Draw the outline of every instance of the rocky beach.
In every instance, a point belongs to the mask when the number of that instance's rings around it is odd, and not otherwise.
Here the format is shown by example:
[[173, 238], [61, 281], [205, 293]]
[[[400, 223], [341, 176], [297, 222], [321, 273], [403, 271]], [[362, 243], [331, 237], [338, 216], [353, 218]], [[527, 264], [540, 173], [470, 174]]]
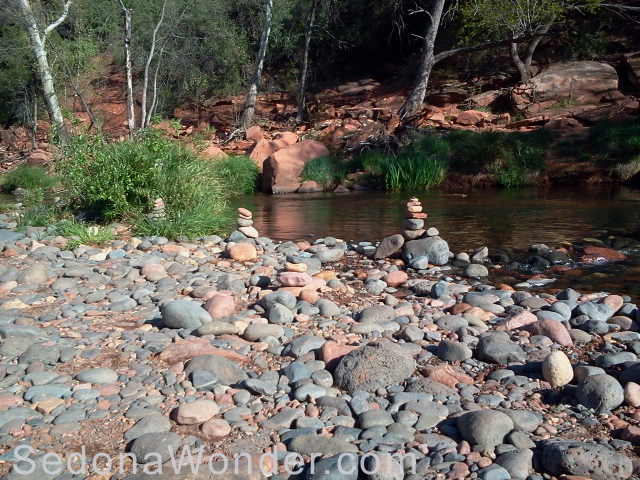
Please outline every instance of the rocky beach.
[[[342, 479], [623, 480], [640, 475], [640, 312], [630, 297], [609, 292], [583, 294], [572, 289], [533, 294], [526, 286], [491, 285], [488, 279], [488, 251], [450, 252], [447, 242], [429, 222], [417, 197], [407, 202], [406, 219], [398, 219], [399, 233], [378, 243], [349, 243], [333, 237], [278, 243], [259, 235], [249, 210], [238, 208], [237, 229], [226, 239], [214, 235], [192, 242], [171, 242], [162, 237], [136, 238], [119, 229], [120, 238], [106, 246], [66, 248], [70, 239], [48, 235], [47, 229], [30, 227], [23, 233], [14, 232], [10, 214], [0, 216], [6, 228], [0, 231], [0, 455], [2, 479], [63, 479], [98, 478], [97, 472], [77, 473], [42, 460], [55, 453], [64, 460], [84, 447], [88, 463], [108, 470], [110, 457], [114, 468], [104, 479]], [[206, 462], [212, 454], [232, 456], [247, 452], [252, 468], [245, 463], [239, 473], [213, 473]], [[186, 467], [176, 474], [171, 465], [186, 448], [194, 452], [202, 447], [204, 464], [196, 474]], [[298, 473], [287, 472], [286, 458], [297, 453], [304, 464]], [[137, 474], [130, 458], [124, 461], [124, 472], [115, 472], [120, 454], [136, 455]], [[164, 465], [162, 475], [151, 475], [144, 467]], [[275, 451], [276, 461], [259, 463], [262, 454]], [[30, 461], [36, 469], [25, 478]]]

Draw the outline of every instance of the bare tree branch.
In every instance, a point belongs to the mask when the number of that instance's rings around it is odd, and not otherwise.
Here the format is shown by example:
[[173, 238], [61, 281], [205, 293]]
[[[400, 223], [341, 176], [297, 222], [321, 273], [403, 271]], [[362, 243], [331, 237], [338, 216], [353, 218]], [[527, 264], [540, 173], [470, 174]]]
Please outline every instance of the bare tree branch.
[[46, 27], [42, 36], [42, 44], [45, 45], [48, 35], [54, 30], [67, 18], [70, 7], [72, 3], [72, 0], [66, 0], [63, 7], [63, 11], [59, 18], [55, 21]]

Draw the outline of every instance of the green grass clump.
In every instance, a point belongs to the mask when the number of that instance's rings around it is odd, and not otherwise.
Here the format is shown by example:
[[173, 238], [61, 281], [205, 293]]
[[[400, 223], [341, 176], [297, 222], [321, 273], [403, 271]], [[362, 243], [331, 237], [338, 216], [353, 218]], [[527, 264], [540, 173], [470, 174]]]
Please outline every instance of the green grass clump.
[[[66, 158], [58, 167], [69, 198], [69, 204], [74, 211], [82, 211], [100, 222], [123, 221], [132, 224], [134, 232], [152, 235], [161, 233], [172, 238], [179, 235], [193, 237], [222, 232], [230, 220], [227, 202], [230, 191], [222, 182], [218, 173], [218, 162], [201, 159], [178, 143], [164, 137], [158, 131], [143, 131], [137, 139], [107, 144], [98, 137], [76, 136]], [[165, 219], [157, 221], [148, 218], [156, 198], [163, 198], [165, 205]]]
[[595, 152], [620, 162], [629, 162], [640, 158], [640, 120], [633, 118], [615, 122], [608, 122], [597, 125], [590, 132], [587, 138], [587, 147]]
[[238, 194], [246, 194], [255, 192], [259, 175], [259, 169], [255, 162], [246, 156], [231, 156], [222, 159], [216, 160], [216, 169], [219, 180], [225, 187], [230, 192]]
[[103, 227], [96, 225], [92, 225], [74, 221], [65, 220], [55, 225], [55, 230], [56, 234], [71, 239], [67, 245], [67, 249], [72, 250], [81, 245], [104, 245], [116, 239], [116, 233], [111, 227]]
[[18, 167], [6, 174], [2, 187], [3, 191], [8, 192], [12, 192], [18, 188], [27, 190], [38, 189], [47, 190], [53, 188], [58, 182], [57, 178], [48, 174], [44, 168], [23, 165]]
[[343, 160], [337, 157], [322, 157], [313, 159], [306, 163], [301, 174], [302, 181], [314, 181], [328, 189], [337, 185], [343, 182], [348, 174], [354, 171], [358, 170], [358, 166], [352, 162]]

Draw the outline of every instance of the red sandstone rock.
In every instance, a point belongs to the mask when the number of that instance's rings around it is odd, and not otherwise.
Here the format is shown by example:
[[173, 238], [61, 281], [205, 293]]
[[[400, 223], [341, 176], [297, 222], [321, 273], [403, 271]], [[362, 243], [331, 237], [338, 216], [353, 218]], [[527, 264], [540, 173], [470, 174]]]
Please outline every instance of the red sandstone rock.
[[179, 341], [169, 345], [160, 353], [159, 358], [171, 364], [185, 361], [193, 357], [201, 355], [218, 355], [238, 363], [245, 363], [249, 361], [249, 358], [232, 350], [217, 348], [212, 346], [208, 340], [201, 338], [190, 338], [187, 340]]
[[468, 110], [461, 113], [456, 119], [456, 123], [460, 125], [464, 125], [468, 126], [481, 124], [488, 116], [486, 113], [480, 111], [472, 110]]
[[426, 366], [421, 368], [421, 372], [423, 376], [432, 380], [454, 388], [456, 384], [461, 383], [472, 385], [474, 382], [473, 378], [463, 373], [457, 372], [449, 365], [439, 365], [437, 366]]
[[259, 171], [262, 172], [263, 170], [264, 162], [275, 152], [269, 141], [262, 139], [255, 142], [246, 152], [250, 159], [254, 161], [258, 167]]
[[201, 156], [204, 158], [212, 159], [215, 158], [224, 158], [228, 157], [228, 155], [218, 147], [215, 145], [209, 145], [206, 149], [202, 151]]
[[227, 252], [232, 259], [238, 261], [245, 261], [253, 259], [257, 257], [257, 250], [252, 244], [244, 242], [240, 242], [232, 245], [227, 248]]
[[382, 280], [392, 287], [397, 287], [403, 283], [409, 278], [407, 273], [401, 270], [389, 273], [382, 278]]
[[207, 301], [204, 306], [205, 310], [210, 314], [212, 318], [220, 318], [232, 315], [235, 311], [235, 303], [232, 296], [225, 294], [216, 294]]
[[599, 261], [618, 261], [625, 260], [627, 256], [615, 250], [608, 248], [602, 247], [588, 246], [584, 248], [585, 257], [584, 255], [580, 260], [586, 263], [595, 263]]
[[547, 319], [543, 319], [523, 326], [521, 329], [527, 331], [533, 335], [543, 335], [548, 337], [557, 344], [564, 346], [572, 346], [573, 342], [567, 330], [563, 324], [555, 320]]
[[264, 135], [259, 126], [253, 126], [246, 130], [245, 135], [246, 140], [251, 141], [257, 141], [262, 140], [264, 139]]
[[278, 281], [284, 286], [289, 287], [304, 287], [312, 282], [312, 277], [306, 273], [302, 272], [296, 272], [290, 271], [281, 273], [278, 277]]
[[517, 313], [506, 318], [504, 322], [496, 327], [496, 330], [513, 330], [538, 321], [538, 318], [532, 313], [528, 311], [521, 311]]
[[321, 347], [321, 358], [325, 363], [328, 370], [333, 370], [344, 356], [358, 348], [357, 346], [345, 345], [341, 345], [332, 341], [328, 341]]
[[290, 145], [294, 144], [298, 142], [298, 135], [297, 135], [293, 132], [292, 132], [287, 131], [278, 133], [274, 136], [274, 140], [281, 140]]
[[281, 150], [277, 151], [264, 162], [263, 190], [267, 192], [278, 193], [290, 193], [294, 192], [301, 186], [302, 182], [299, 177], [306, 163], [313, 159], [329, 155], [329, 151], [325, 145], [319, 142], [312, 140], [304, 140]]

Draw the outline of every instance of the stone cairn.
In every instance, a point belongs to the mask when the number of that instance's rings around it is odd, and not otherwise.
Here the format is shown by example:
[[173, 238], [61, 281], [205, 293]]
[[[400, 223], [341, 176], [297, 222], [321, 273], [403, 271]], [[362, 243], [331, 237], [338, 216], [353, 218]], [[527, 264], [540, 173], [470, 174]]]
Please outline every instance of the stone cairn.
[[406, 240], [411, 240], [416, 239], [424, 235], [425, 231], [424, 227], [425, 221], [428, 215], [422, 212], [423, 208], [418, 198], [412, 197], [406, 205], [405, 228], [403, 235]]
[[440, 235], [436, 227], [431, 227], [425, 230], [425, 220], [428, 216], [428, 214], [422, 212], [423, 207], [417, 197], [412, 197], [406, 205], [405, 228], [403, 235], [406, 240], [412, 240], [424, 237], [432, 237]]
[[166, 217], [165, 210], [165, 204], [162, 198], [158, 198], [153, 202], [152, 212], [148, 216], [149, 220], [156, 221], [162, 220]]
[[237, 209], [238, 213], [237, 221], [238, 229], [244, 235], [249, 238], [258, 238], [259, 234], [257, 230], [253, 227], [252, 212], [247, 209], [241, 207]]

